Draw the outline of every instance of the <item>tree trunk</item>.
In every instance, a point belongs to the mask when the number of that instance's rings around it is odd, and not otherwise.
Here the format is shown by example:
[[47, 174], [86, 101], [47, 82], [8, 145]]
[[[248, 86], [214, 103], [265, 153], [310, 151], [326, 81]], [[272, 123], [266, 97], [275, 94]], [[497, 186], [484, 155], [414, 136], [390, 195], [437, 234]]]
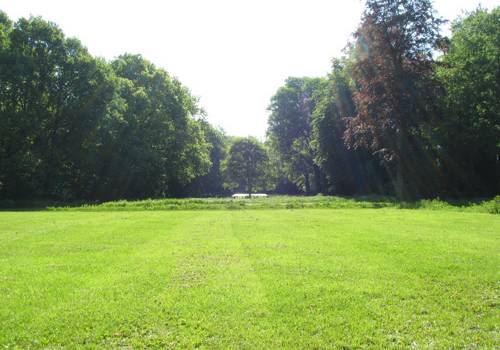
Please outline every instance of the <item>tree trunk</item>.
[[304, 182], [305, 187], [306, 195], [310, 195], [311, 191], [310, 187], [309, 174], [305, 172], [304, 175], [305, 184]]
[[313, 168], [315, 181], [315, 194], [324, 192], [323, 191], [322, 184], [321, 173], [320, 168], [315, 164], [313, 164]]
[[406, 194], [404, 181], [402, 168], [401, 164], [397, 164], [396, 169], [394, 176], [393, 183], [395, 194], [398, 200], [406, 199]]

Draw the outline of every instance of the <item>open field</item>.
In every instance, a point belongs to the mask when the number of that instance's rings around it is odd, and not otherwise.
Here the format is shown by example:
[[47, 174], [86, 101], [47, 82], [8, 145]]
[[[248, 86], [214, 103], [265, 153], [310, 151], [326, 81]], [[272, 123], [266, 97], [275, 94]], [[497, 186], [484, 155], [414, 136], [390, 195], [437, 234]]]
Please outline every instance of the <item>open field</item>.
[[0, 348], [198, 348], [337, 348], [341, 349], [360, 348], [494, 348], [498, 346], [500, 321], [498, 308], [500, 251], [500, 216], [491, 214], [448, 210], [414, 210], [383, 208], [379, 209], [343, 209], [176, 211], [50, 211], [0, 212]]

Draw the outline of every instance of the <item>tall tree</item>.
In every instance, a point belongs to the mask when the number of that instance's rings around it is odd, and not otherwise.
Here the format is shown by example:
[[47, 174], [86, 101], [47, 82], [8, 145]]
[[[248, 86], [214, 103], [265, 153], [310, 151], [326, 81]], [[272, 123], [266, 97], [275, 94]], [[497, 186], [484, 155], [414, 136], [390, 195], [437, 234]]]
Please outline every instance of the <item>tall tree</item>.
[[320, 78], [288, 78], [284, 86], [279, 88], [276, 94], [272, 97], [269, 109], [271, 113], [268, 122], [268, 134], [271, 144], [277, 151], [287, 172], [295, 183], [304, 188], [305, 192], [309, 194], [321, 192], [322, 174], [318, 165], [314, 162], [315, 156], [315, 150], [312, 144], [312, 114], [317, 103], [316, 93], [320, 90], [324, 80]]
[[7, 48], [8, 44], [8, 39], [9, 33], [12, 29], [12, 22], [9, 18], [6, 13], [0, 10], [0, 48], [1, 50], [5, 50]]
[[119, 78], [119, 96], [110, 113], [117, 120], [112, 120], [105, 130], [100, 175], [99, 187], [95, 192], [108, 198], [135, 198], [173, 196], [181, 196], [186, 186], [195, 178], [206, 173], [210, 167], [209, 146], [205, 140], [201, 126], [193, 117], [197, 110], [196, 101], [180, 83], [139, 55], [126, 54], [121, 56], [112, 62], [113, 70]]
[[443, 57], [437, 73], [446, 91], [443, 98], [445, 117], [439, 124], [440, 154], [448, 180], [448, 191], [455, 195], [494, 195], [500, 191], [500, 86], [500, 6], [490, 12], [480, 8], [461, 19], [453, 23], [451, 39], [447, 54]]
[[36, 197], [65, 199], [82, 198], [110, 199], [115, 198], [133, 198], [182, 195], [190, 182], [206, 173], [210, 167], [209, 140], [205, 137], [203, 124], [195, 116], [199, 112], [196, 100], [181, 83], [139, 56], [123, 55], [110, 64], [100, 59], [93, 58], [77, 39], [67, 38], [57, 26], [38, 17], [22, 18], [13, 25], [4, 13], [0, 13], [0, 196], [11, 198], [32, 198]]
[[350, 147], [368, 149], [378, 155], [391, 174], [395, 194], [401, 198], [412, 198], [431, 195], [436, 192], [437, 185], [435, 155], [431, 153], [431, 149], [424, 136], [428, 129], [428, 123], [436, 113], [436, 99], [438, 88], [433, 79], [433, 49], [440, 38], [438, 30], [443, 21], [435, 17], [431, 0], [368, 0], [362, 22], [355, 35], [356, 41], [357, 61], [353, 68], [353, 77], [357, 85], [354, 96], [357, 112], [356, 116], [349, 119], [345, 139]]
[[220, 196], [226, 193], [224, 186], [224, 178], [222, 166], [227, 154], [226, 136], [223, 131], [210, 125], [206, 120], [202, 119], [199, 122], [204, 134], [205, 140], [209, 145], [210, 162], [211, 162], [210, 168], [207, 173], [197, 177], [192, 181], [186, 189], [186, 195], [193, 196]]
[[[5, 173], [8, 171], [7, 150], [5, 126], [7, 122], [6, 114], [7, 110], [7, 102], [5, 99], [5, 89], [3, 87], [4, 83], [2, 78], [0, 85], [0, 96], [0, 127], [0, 139], [0, 196], [6, 191], [5, 188], [8, 175]], [[9, 34], [12, 29], [12, 22], [4, 12], [0, 10], [0, 78], [7, 74], [6, 68], [7, 69], [6, 61], [9, 55]]]
[[0, 64], [2, 83], [0, 89], [1, 121], [2, 125], [0, 139], [5, 153], [0, 162], [4, 195], [11, 197], [27, 196], [32, 197], [36, 196], [66, 198], [81, 196], [90, 177], [88, 163], [89, 149], [96, 144], [92, 139], [98, 120], [103, 117], [112, 94], [113, 85], [109, 77], [109, 70], [104, 62], [94, 59], [77, 39], [66, 39], [60, 29], [54, 24], [37, 17], [27, 19], [20, 19], [9, 32], [8, 39], [9, 47], [8, 52], [3, 52]]
[[227, 161], [227, 174], [229, 179], [233, 185], [231, 187], [245, 191], [251, 196], [253, 191], [265, 188], [268, 156], [262, 143], [252, 137], [248, 137], [235, 140], [230, 148]]
[[384, 173], [378, 165], [374, 157], [364, 150], [351, 150], [345, 145], [343, 137], [346, 129], [346, 119], [356, 115], [356, 109], [353, 97], [355, 87], [350, 72], [351, 59], [346, 58], [333, 61], [333, 68], [328, 78], [328, 82], [323, 89], [320, 100], [313, 113], [313, 143], [316, 153], [315, 160], [325, 174], [327, 186], [327, 192], [336, 194], [349, 195], [383, 192], [383, 187], [385, 179]]

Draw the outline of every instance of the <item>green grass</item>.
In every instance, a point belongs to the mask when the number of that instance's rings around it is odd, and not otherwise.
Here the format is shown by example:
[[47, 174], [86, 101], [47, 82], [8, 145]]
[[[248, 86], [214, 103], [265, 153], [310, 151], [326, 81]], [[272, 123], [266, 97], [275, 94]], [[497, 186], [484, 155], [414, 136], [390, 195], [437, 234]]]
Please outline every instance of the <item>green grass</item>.
[[374, 196], [350, 198], [317, 195], [319, 196], [271, 196], [267, 198], [236, 199], [228, 198], [197, 198], [177, 199], [173, 198], [130, 201], [125, 200], [90, 204], [85, 204], [80, 202], [72, 203], [62, 203], [46, 201], [0, 201], [0, 208], [23, 210], [37, 208], [37, 209], [73, 211], [122, 211], [145, 210], [227, 210], [250, 209], [286, 209], [319, 208], [340, 209], [373, 208], [425, 209], [434, 210], [447, 210], [477, 212], [500, 214], [500, 195], [492, 199], [462, 200], [442, 200], [438, 199], [409, 202], [401, 202], [389, 197]]
[[375, 348], [460, 349], [491, 349], [498, 347], [499, 327], [498, 297], [499, 285], [500, 217], [489, 214], [443, 210], [406, 210], [386, 209], [337, 209], [205, 211], [0, 212], [0, 348], [48, 348], [133, 349], [142, 348], [327, 349]]

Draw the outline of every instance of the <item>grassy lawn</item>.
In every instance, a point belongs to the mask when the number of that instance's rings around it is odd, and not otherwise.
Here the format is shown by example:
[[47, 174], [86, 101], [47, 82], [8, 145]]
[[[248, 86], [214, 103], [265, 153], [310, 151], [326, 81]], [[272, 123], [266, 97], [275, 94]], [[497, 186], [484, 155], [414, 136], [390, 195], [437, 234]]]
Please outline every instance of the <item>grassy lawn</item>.
[[320, 348], [436, 348], [494, 348], [499, 346], [500, 215], [440, 210], [383, 209], [222, 210], [214, 211], [78, 211], [0, 212], [0, 348], [210, 348], [293, 349]]

